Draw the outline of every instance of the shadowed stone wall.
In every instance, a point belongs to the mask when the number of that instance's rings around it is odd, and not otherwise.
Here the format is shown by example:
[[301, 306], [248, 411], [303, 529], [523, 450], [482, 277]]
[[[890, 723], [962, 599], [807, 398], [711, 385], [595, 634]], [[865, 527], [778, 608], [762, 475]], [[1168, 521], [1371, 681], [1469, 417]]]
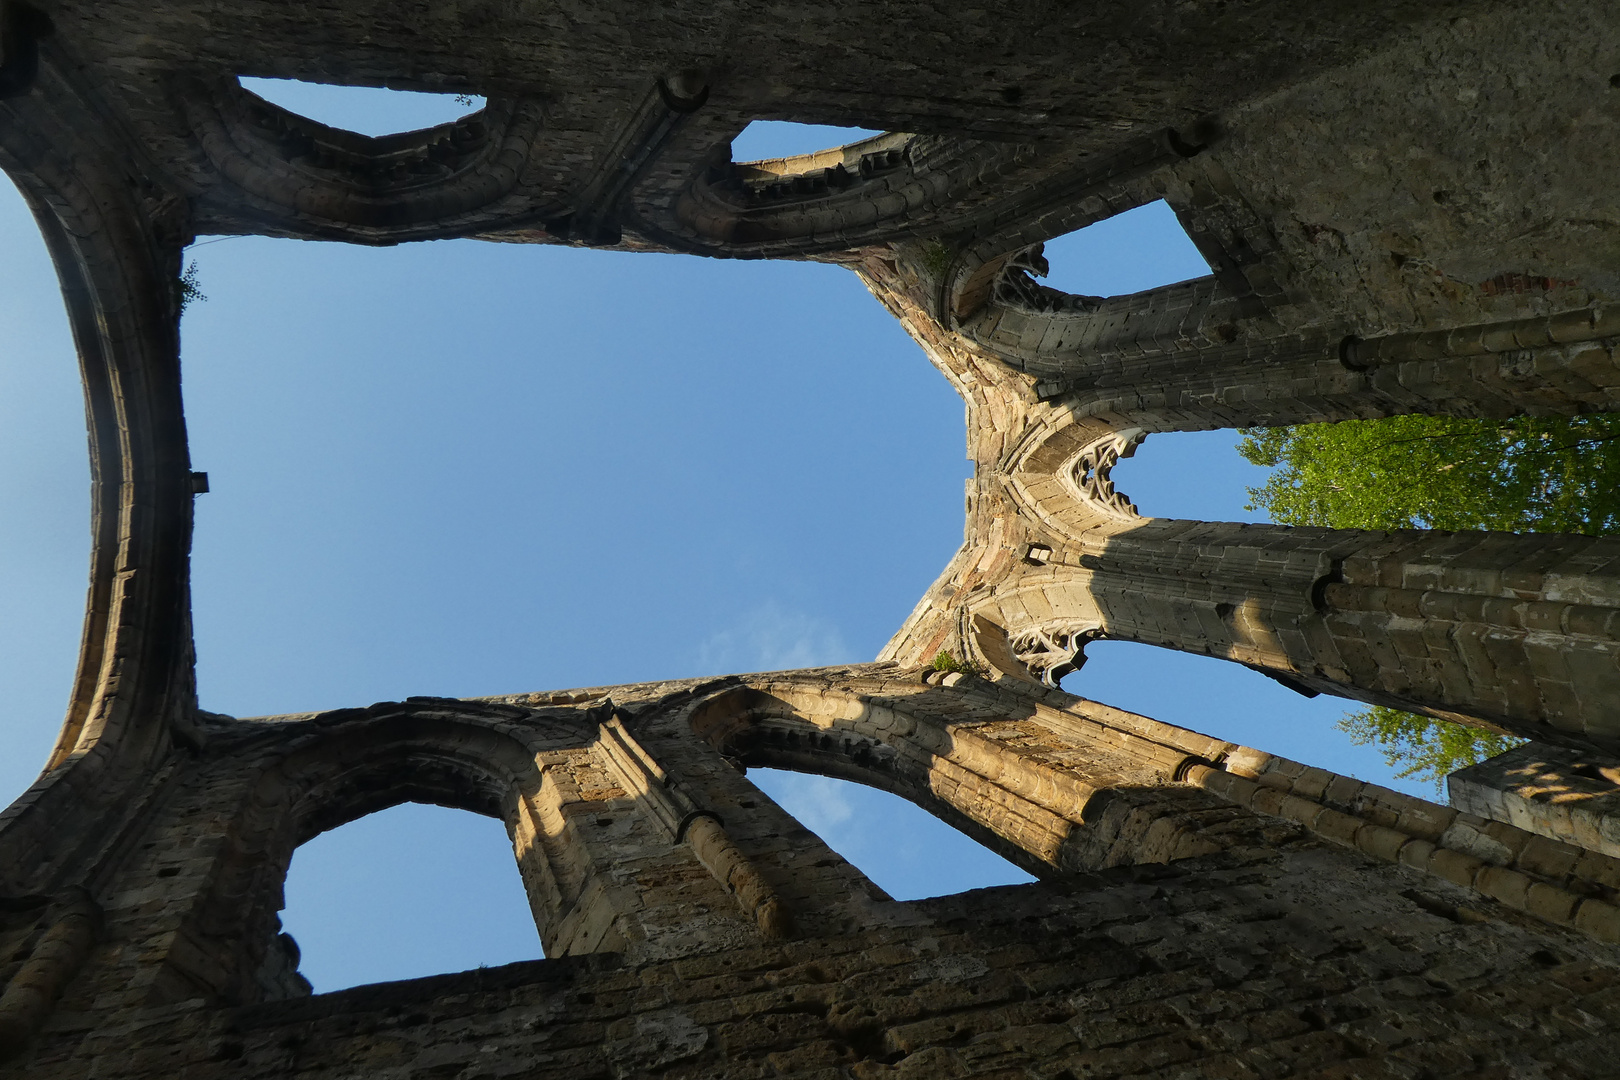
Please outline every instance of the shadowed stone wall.
[[[1547, 1066], [1569, 1076], [1608, 1075], [1603, 1031], [1620, 968], [1620, 861], [1054, 691], [1025, 691], [955, 674], [948, 685], [876, 666], [464, 701], [422, 699], [306, 716], [210, 720], [200, 750], [177, 759], [141, 823], [87, 895], [6, 908], [7, 944], [17, 961], [0, 1008], [8, 1075], [37, 1077], [270, 1076], [802, 1077], [1146, 1075], [1173, 1066], [1207, 1075], [1284, 1075], [1340, 1066], [1358, 1075]], [[550, 959], [312, 996], [275, 914], [293, 846], [355, 816], [414, 798], [503, 818]], [[1035, 872], [1039, 883], [896, 903], [746, 781], [748, 763], [852, 777], [913, 798]]]
[[[1620, 737], [1620, 543], [1613, 538], [1306, 529], [1140, 518], [1111, 468], [1154, 432], [1420, 414], [1497, 418], [1620, 410], [1616, 173], [1620, 168], [1620, 16], [1598, 0], [1032, 5], [885, 3], [578, 5], [358, 0], [312, 7], [260, 0], [0, 1], [0, 163], [33, 208], [59, 274], [84, 377], [93, 481], [93, 548], [83, 644], [61, 737], [44, 775], [0, 817], [0, 1074], [36, 1077], [910, 1077], [1611, 1075], [1620, 867], [1591, 824], [1498, 762], [1450, 809], [1062, 694], [1055, 686], [1096, 638], [1130, 639], [1239, 661], [1299, 690], [1394, 706], [1541, 739], [1554, 785], [1604, 767]], [[234, 720], [198, 708], [187, 591], [192, 495], [178, 356], [181, 252], [201, 232], [386, 243], [453, 237], [840, 263], [858, 273], [968, 403], [965, 543], [873, 666], [455, 702], [422, 698], [300, 717]], [[277, 918], [290, 853], [320, 831], [409, 799], [465, 808], [505, 822], [548, 961], [311, 997]], [[753, 764], [842, 775], [910, 798], [1040, 877], [1036, 885], [897, 904], [747, 783]], [[1162, 197], [1210, 264], [1208, 276], [1127, 297], [1070, 296], [1041, 284], [1045, 240]], [[330, 128], [249, 94], [241, 75], [483, 95], [487, 107], [452, 124], [375, 138]], [[733, 162], [730, 141], [755, 118], [860, 126], [883, 135], [791, 159]], [[941, 650], [963, 671], [930, 672]]]

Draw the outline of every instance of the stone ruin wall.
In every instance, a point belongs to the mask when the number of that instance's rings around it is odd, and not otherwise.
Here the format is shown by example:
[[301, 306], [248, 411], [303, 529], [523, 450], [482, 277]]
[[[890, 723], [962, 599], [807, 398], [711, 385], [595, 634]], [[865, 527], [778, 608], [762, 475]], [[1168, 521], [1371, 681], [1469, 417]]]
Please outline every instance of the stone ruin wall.
[[[1614, 12], [1599, 2], [1114, 6], [804, 5], [792, 19], [741, 4], [560, 6], [351, 0], [314, 10], [264, 0], [0, 3], [0, 164], [30, 200], [60, 276], [85, 381], [95, 514], [84, 644], [60, 743], [39, 782], [0, 816], [0, 1077], [931, 1077], [1611, 1075], [1620, 883], [1610, 806], [1620, 771], [1620, 545], [1613, 538], [1307, 529], [1141, 518], [1110, 470], [1153, 433], [1398, 415], [1566, 415], [1620, 409], [1619, 59]], [[857, 272], [967, 402], [970, 480], [963, 547], [873, 665], [464, 701], [416, 699], [304, 716], [236, 720], [198, 708], [186, 576], [194, 491], [180, 388], [178, 275], [183, 247], [204, 232], [384, 243], [453, 237], [837, 263]], [[312, 996], [276, 915], [291, 851], [320, 831], [410, 799], [503, 819], [548, 960]], [[1133, 640], [1242, 662], [1296, 689], [1418, 711], [1538, 740], [1454, 778], [1447, 808], [1067, 695], [1055, 687], [1096, 639]], [[894, 902], [746, 781], [752, 765], [852, 778], [905, 796], [1037, 875], [1037, 884]], [[1209, 276], [1128, 296], [1073, 297], [1041, 283], [1045, 240], [1162, 197], [1212, 267]], [[375, 139], [327, 128], [248, 94], [239, 74], [483, 95], [487, 107], [450, 125]], [[730, 140], [758, 118], [866, 126], [885, 135], [799, 158], [735, 163]], [[930, 672], [941, 650], [968, 670]]]
[[[1053, 691], [1010, 691], [967, 676], [941, 686], [879, 666], [470, 701], [422, 700], [305, 716], [211, 721], [203, 749], [171, 770], [84, 916], [61, 904], [7, 920], [37, 971], [61, 956], [40, 944], [83, 917], [99, 926], [48, 1023], [11, 1072], [31, 1077], [462, 1076], [605, 1077], [1282, 1075], [1338, 1067], [1355, 1076], [1555, 1066], [1565, 1075], [1604, 1075], [1606, 1023], [1619, 1004], [1620, 861]], [[492, 813], [505, 820], [549, 959], [311, 996], [275, 914], [291, 849], [314, 832], [406, 798]], [[1036, 873], [1040, 882], [896, 903], [746, 781], [748, 765], [803, 768], [856, 778], [916, 800]]]

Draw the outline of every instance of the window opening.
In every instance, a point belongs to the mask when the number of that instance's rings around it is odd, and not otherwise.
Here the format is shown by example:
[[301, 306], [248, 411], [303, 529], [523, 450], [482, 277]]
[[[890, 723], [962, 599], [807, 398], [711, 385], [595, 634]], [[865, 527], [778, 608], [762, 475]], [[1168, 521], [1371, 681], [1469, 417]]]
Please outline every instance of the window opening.
[[[1523, 532], [1612, 532], [1616, 467], [1607, 446], [1620, 430], [1620, 414], [1589, 414], [1578, 418], [1530, 417], [1496, 420], [1411, 415], [1285, 427], [1156, 434], [1146, 440], [1133, 458], [1115, 464], [1111, 477], [1146, 516], [1274, 523], [1289, 526], [1379, 530], [1413, 528]], [[1090, 663], [1068, 682], [1074, 692], [1429, 798], [1443, 797], [1443, 776], [1508, 749], [1513, 739], [1387, 708], [1372, 708], [1325, 696], [1309, 707], [1288, 699], [1287, 689], [1210, 659], [1104, 641], [1087, 649], [1088, 659], [1125, 647], [1127, 659], [1153, 665], [1140, 670]], [[1280, 717], [1316, 709], [1333, 722], [1325, 727], [1276, 727], [1254, 719], [1267, 714], [1269, 694]], [[1173, 665], [1204, 665], [1209, 675], [1187, 675], [1187, 685], [1162, 702], [1153, 695], [1174, 685]], [[1206, 723], [1197, 717], [1222, 712], [1212, 701], [1242, 700], [1242, 716]], [[1238, 679], [1229, 696], [1210, 695], [1210, 680]], [[1098, 685], [1104, 669], [1128, 674], [1119, 686]]]
[[1043, 254], [1050, 268], [1042, 284], [1073, 295], [1103, 297], [1130, 294], [1209, 275], [1211, 270], [1166, 202], [1157, 200], [1046, 241]]
[[15, 186], [0, 172], [0, 244], [8, 255], [0, 264], [0, 326], [5, 328], [5, 348], [0, 351], [0, 651], [7, 659], [0, 667], [0, 696], [8, 705], [5, 751], [0, 754], [0, 809], [11, 804], [38, 776], [54, 745], [74, 676], [82, 628], [90, 540], [89, 465], [85, 439], [85, 409], [75, 352], [59, 285], [39, 228]]
[[1035, 878], [943, 821], [900, 796], [846, 780], [765, 768], [748, 770], [748, 778], [802, 824], [898, 901], [953, 894], [971, 889], [1032, 882]]
[[806, 155], [871, 138], [883, 132], [862, 128], [804, 124], [781, 121], [755, 120], [732, 141], [732, 160], [740, 162], [765, 160]]
[[543, 953], [507, 833], [499, 821], [461, 810], [410, 802], [370, 815], [313, 838], [295, 851], [286, 879], [282, 927], [296, 942], [301, 956], [298, 970], [319, 993], [376, 982], [407, 979], [542, 958]]
[[1249, 509], [1249, 489], [1263, 486], [1270, 472], [1245, 460], [1236, 447], [1241, 437], [1234, 429], [1207, 431], [1153, 433], [1145, 438], [1129, 457], [1122, 457], [1111, 466], [1110, 477], [1115, 489], [1135, 504], [1140, 516], [1215, 521], [1266, 522], [1272, 520], [1264, 511]]
[[[1085, 666], [1061, 681], [1066, 691], [1187, 728], [1430, 799], [1437, 795], [1433, 784], [1399, 777], [1375, 746], [1358, 745], [1338, 724], [1346, 715], [1364, 708], [1353, 701], [1326, 695], [1308, 699], [1263, 674], [1226, 660], [1133, 642], [1101, 640], [1087, 644]], [[1263, 487], [1272, 471], [1246, 460], [1237, 447], [1243, 436], [1233, 428], [1208, 431], [1154, 433], [1145, 438], [1132, 455], [1113, 464], [1111, 478], [1116, 490], [1134, 502], [1141, 516], [1213, 521], [1270, 522], [1267, 512], [1248, 508], [1251, 488]]]
[[1431, 800], [1438, 796], [1433, 783], [1399, 778], [1375, 746], [1357, 744], [1337, 724], [1345, 715], [1365, 708], [1354, 701], [1325, 694], [1309, 699], [1261, 673], [1228, 660], [1128, 641], [1098, 640], [1085, 645], [1086, 664], [1078, 671], [1064, 677], [1061, 684], [1066, 692], [1249, 747]]
[[486, 100], [474, 95], [391, 90], [384, 88], [325, 84], [296, 80], [241, 77], [239, 83], [254, 94], [283, 108], [328, 126], [374, 137], [429, 128], [448, 123], [482, 109]]
[[[468, 240], [372, 247], [244, 236], [192, 248], [206, 300], [185, 314], [185, 395], [194, 469], [208, 473], [212, 493], [198, 498], [193, 576], [202, 703], [233, 716], [291, 713], [423, 694], [461, 696], [792, 667], [874, 655], [961, 543], [961, 399], [851, 272], [810, 262], [710, 260]], [[637, 507], [644, 540], [633, 559], [583, 525], [609, 504]], [[880, 459], [908, 482], [883, 492], [860, 482]], [[870, 342], [863, 350], [826, 350], [828, 326]], [[520, 314], [546, 295], [545, 333]], [[803, 514], [806, 503], [839, 507], [838, 514]], [[625, 635], [657, 647], [618, 648]]]

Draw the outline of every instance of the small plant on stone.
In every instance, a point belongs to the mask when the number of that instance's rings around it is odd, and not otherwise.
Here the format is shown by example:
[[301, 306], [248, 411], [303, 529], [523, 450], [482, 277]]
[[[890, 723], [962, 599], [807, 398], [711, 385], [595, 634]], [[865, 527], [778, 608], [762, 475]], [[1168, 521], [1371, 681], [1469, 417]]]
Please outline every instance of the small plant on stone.
[[185, 269], [179, 278], [180, 300], [180, 311], [182, 315], [190, 304], [207, 300], [206, 295], [201, 291], [199, 283], [199, 271], [197, 262], [193, 260]]
[[926, 242], [921, 255], [921, 262], [931, 275], [937, 278], [943, 277], [950, 265], [953, 253], [945, 243], [937, 239]]
[[934, 657], [931, 664], [932, 670], [942, 672], [959, 672], [971, 674], [975, 673], [972, 667], [955, 658], [949, 651], [941, 650]]

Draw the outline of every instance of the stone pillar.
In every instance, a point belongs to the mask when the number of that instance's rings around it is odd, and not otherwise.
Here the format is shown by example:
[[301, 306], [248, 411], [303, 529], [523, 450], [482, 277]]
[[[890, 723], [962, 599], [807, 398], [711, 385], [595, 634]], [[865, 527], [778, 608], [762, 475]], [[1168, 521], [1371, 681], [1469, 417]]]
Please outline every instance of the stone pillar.
[[[1365, 419], [1413, 413], [1468, 417], [1505, 417], [1524, 414], [1565, 415], [1620, 409], [1620, 307], [1608, 305], [1564, 312], [1555, 316], [1367, 339], [1316, 329], [1226, 343], [1217, 341], [1191, 350], [1180, 343], [1158, 350], [1124, 347], [1071, 358], [1067, 367], [1048, 370], [1032, 360], [1018, 366], [1041, 376], [1035, 387], [1041, 397], [1083, 415], [1125, 414], [1149, 430], [1197, 430]], [[1197, 307], [1189, 294], [1184, 306]]]
[[1032, 641], [1082, 643], [1088, 636], [1130, 640], [1231, 659], [1259, 669], [1306, 693], [1325, 692], [1448, 718], [1480, 720], [1518, 734], [1578, 746], [1620, 750], [1620, 720], [1612, 706], [1620, 697], [1620, 540], [1591, 537], [1407, 531], [1387, 533], [1149, 519], [1142, 524], [1054, 554], [1046, 567], [1021, 567], [975, 610], [1006, 630], [1017, 653], [1034, 656]]
[[100, 916], [99, 908], [83, 889], [75, 889], [59, 901], [48, 914], [49, 926], [5, 985], [0, 997], [0, 1061], [22, 1049], [47, 1017], [64, 987], [83, 965], [96, 937]]

